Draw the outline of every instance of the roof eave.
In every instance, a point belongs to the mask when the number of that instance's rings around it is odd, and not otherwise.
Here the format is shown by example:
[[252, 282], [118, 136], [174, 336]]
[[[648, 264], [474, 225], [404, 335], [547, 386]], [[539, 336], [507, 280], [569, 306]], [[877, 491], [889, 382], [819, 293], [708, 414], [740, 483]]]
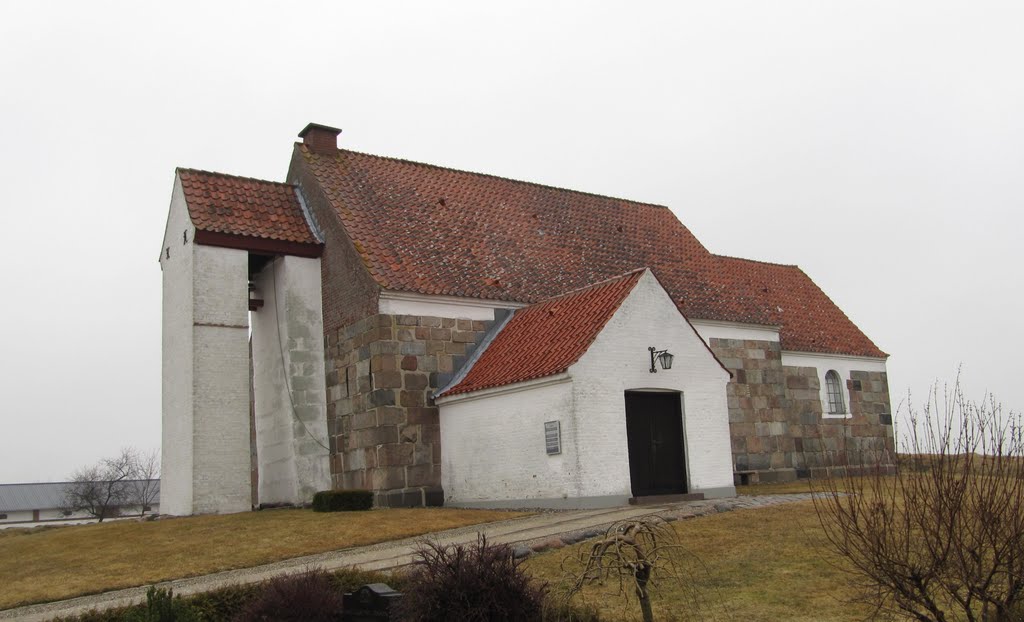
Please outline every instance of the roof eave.
[[249, 236], [196, 229], [194, 243], [201, 245], [236, 249], [276, 255], [286, 255], [310, 258], [318, 258], [322, 255], [324, 244], [320, 243], [310, 243]]

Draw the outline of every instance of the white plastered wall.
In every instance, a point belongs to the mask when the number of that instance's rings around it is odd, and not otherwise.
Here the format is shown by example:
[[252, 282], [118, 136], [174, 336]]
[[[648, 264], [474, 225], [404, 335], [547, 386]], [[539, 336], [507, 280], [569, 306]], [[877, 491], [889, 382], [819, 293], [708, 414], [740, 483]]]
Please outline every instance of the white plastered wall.
[[327, 445], [326, 405], [320, 260], [283, 255], [273, 260], [254, 279], [265, 305], [252, 314], [252, 335], [255, 421], [259, 470], [259, 504], [308, 503], [316, 491], [330, 488], [329, 451]]
[[725, 339], [769, 341], [779, 342], [780, 338], [778, 327], [721, 321], [707, 320], [691, 320], [691, 324], [706, 343], [710, 343], [711, 338]]
[[193, 465], [193, 513], [225, 513], [251, 510], [249, 404], [248, 291], [248, 252], [240, 250], [194, 245], [194, 324]]
[[[529, 499], [558, 500], [586, 495], [579, 485], [572, 429], [564, 422], [574, 410], [571, 384], [567, 376], [516, 385], [443, 404], [441, 410], [442, 482], [446, 505], [461, 505]], [[545, 451], [544, 422], [562, 419], [562, 451], [560, 455], [548, 456]]]
[[[596, 467], [588, 471], [586, 488], [594, 494], [619, 494], [630, 492], [624, 394], [628, 390], [665, 390], [681, 392], [685, 459], [689, 493], [703, 493], [709, 497], [734, 496], [726, 388], [729, 376], [707, 348], [702, 339], [686, 321], [653, 275], [647, 271], [582, 358], [569, 370], [574, 379], [574, 391], [581, 427], [576, 439], [581, 461]], [[650, 373], [650, 346], [668, 350], [675, 356], [672, 369]]]
[[383, 290], [379, 298], [379, 312], [383, 314], [425, 316], [490, 321], [494, 319], [494, 311], [499, 308], [512, 309], [525, 307], [525, 303], [476, 299], [452, 296], [436, 296]]
[[[565, 375], [440, 399], [443, 483], [447, 505], [522, 505], [576, 507], [619, 505], [632, 496], [626, 443], [625, 390], [666, 390], [682, 392], [689, 491], [703, 492], [710, 497], [734, 495], [726, 397], [728, 376], [655, 279], [647, 271], [582, 358]], [[677, 358], [672, 370], [650, 374], [648, 345], [670, 350]], [[545, 451], [544, 422], [560, 421], [562, 440], [562, 454], [550, 456]]]
[[196, 245], [180, 184], [176, 178], [161, 256], [163, 275], [163, 437], [161, 490], [163, 511], [168, 514], [225, 513], [251, 509], [250, 480], [248, 348], [248, 255], [247, 251]]
[[163, 508], [166, 513], [174, 515], [192, 514], [193, 432], [192, 400], [193, 396], [193, 257], [191, 245], [184, 240], [193, 240], [195, 230], [189, 219], [180, 180], [175, 176], [164, 239], [160, 251], [160, 263], [162, 271], [162, 450], [161, 485]]

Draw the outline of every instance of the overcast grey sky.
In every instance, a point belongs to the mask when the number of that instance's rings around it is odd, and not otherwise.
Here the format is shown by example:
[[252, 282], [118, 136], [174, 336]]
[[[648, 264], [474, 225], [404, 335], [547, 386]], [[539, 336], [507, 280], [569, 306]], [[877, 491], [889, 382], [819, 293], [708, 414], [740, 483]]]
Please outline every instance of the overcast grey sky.
[[921, 397], [935, 379], [952, 380], [959, 364], [971, 398], [992, 391], [1008, 408], [1024, 409], [1020, 361], [1024, 346], [1020, 235], [1024, 221], [1024, 4], [1016, 2], [811, 2], [563, 3], [416, 3], [6, 2], [0, 5], [0, 293], [0, 423], [0, 482], [54, 480], [125, 445], [156, 448], [160, 438], [160, 272], [157, 259], [176, 165], [282, 181], [295, 135], [310, 120], [340, 127], [346, 148], [668, 205], [712, 252], [801, 266], [890, 357], [889, 372], [894, 409], [908, 390]]

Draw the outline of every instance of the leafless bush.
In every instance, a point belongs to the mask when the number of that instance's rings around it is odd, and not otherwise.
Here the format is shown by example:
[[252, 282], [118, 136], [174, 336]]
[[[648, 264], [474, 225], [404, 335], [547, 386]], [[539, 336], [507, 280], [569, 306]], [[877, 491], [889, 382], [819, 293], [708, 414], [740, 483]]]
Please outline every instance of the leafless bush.
[[668, 522], [655, 514], [637, 519], [615, 522], [592, 546], [580, 548], [577, 555], [567, 557], [562, 563], [562, 569], [569, 581], [566, 598], [571, 598], [588, 585], [607, 581], [616, 583], [620, 594], [628, 605], [635, 596], [645, 622], [652, 622], [654, 617], [650, 595], [664, 580], [678, 583], [687, 599], [687, 612], [701, 619], [707, 619], [707, 612], [702, 612], [704, 604], [692, 582], [688, 586], [684, 583], [693, 577], [690, 571], [692, 562], [702, 567], [701, 561], [679, 542], [676, 532]]
[[457, 620], [468, 622], [486, 621], [495, 622], [526, 620], [542, 620], [546, 587], [533, 582], [520, 566], [521, 560], [516, 560], [509, 545], [489, 543], [481, 534], [474, 545], [451, 544], [447, 545], [430, 541], [421, 542], [416, 551], [416, 560], [403, 590], [404, 595], [399, 604], [400, 619], [410, 622], [427, 622]]
[[934, 389], [920, 414], [912, 405], [907, 410], [899, 457], [879, 455], [871, 467], [830, 469], [822, 484], [825, 494], [817, 497], [814, 504], [829, 542], [864, 588], [864, 593], [878, 608], [923, 621], [958, 619], [989, 622], [1019, 620], [1024, 609], [1024, 450], [1020, 415], [1004, 414], [999, 404], [990, 398], [977, 403], [966, 400], [958, 382], [941, 395]]
[[342, 620], [343, 594], [333, 583], [329, 574], [319, 568], [308, 568], [300, 573], [275, 577], [260, 586], [257, 596], [240, 609], [234, 618], [235, 622], [291, 621], [324, 622]]

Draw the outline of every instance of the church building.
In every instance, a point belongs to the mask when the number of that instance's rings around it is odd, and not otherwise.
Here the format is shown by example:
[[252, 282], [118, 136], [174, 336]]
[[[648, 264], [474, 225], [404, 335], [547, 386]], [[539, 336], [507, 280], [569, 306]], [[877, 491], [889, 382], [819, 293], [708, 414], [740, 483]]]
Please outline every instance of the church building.
[[338, 129], [309, 123], [295, 145], [284, 183], [181, 168], [176, 171], [160, 259], [163, 276], [163, 464], [161, 511], [179, 515], [244, 511], [259, 506], [306, 503], [318, 489], [372, 489], [377, 506], [599, 507], [651, 500], [733, 496], [737, 483], [810, 477], [828, 464], [866, 462], [894, 449], [885, 355], [799, 267], [716, 255], [703, 246], [667, 207], [340, 149]]

